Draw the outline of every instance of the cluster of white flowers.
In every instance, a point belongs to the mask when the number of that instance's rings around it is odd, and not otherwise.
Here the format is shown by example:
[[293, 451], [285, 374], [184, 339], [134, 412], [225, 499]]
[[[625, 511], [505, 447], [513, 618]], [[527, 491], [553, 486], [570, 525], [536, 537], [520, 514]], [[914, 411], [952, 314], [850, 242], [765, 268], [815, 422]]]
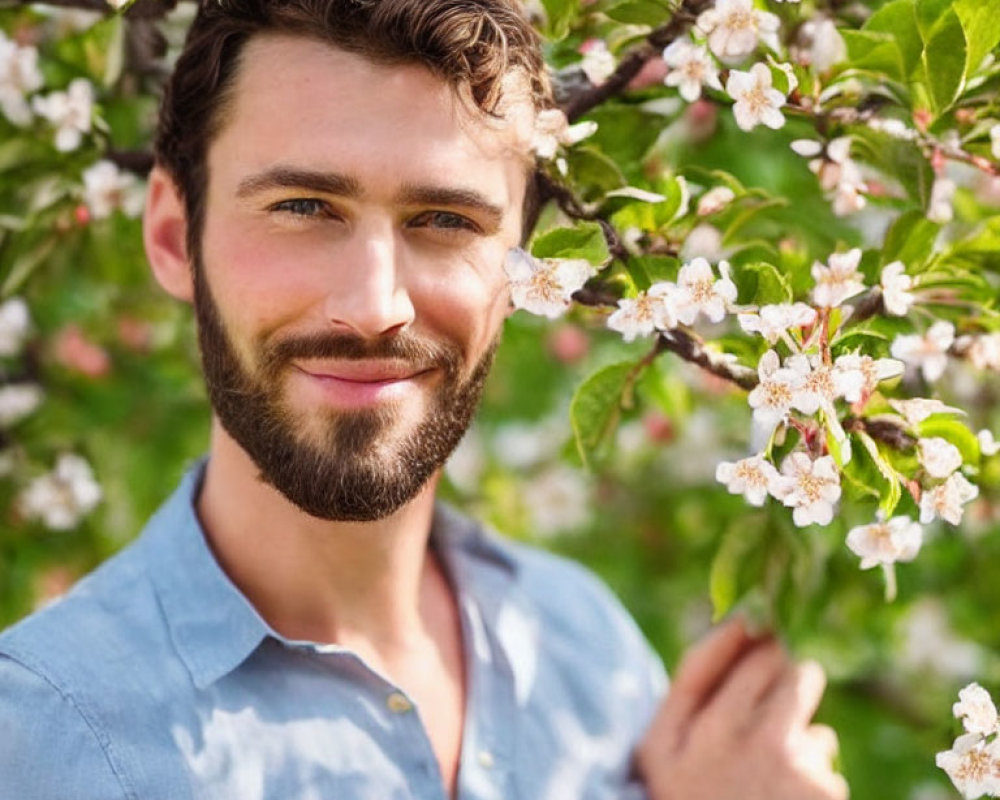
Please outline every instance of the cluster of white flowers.
[[737, 289], [729, 274], [729, 264], [723, 260], [718, 266], [720, 277], [716, 275], [708, 261], [697, 257], [680, 268], [676, 282], [658, 281], [635, 297], [620, 300], [616, 311], [606, 321], [609, 328], [622, 334], [627, 342], [639, 336], [646, 336], [656, 331], [667, 331], [681, 324], [692, 326], [701, 315], [713, 323], [722, 321], [736, 299]]
[[20, 494], [19, 503], [20, 510], [27, 518], [40, 520], [49, 528], [55, 530], [69, 530], [77, 526], [82, 518], [96, 507], [102, 498], [102, 489], [94, 478], [93, 472], [87, 461], [78, 455], [65, 453], [58, 458], [55, 468], [51, 472], [36, 479]]
[[84, 200], [93, 218], [98, 219], [107, 218], [116, 210], [120, 210], [130, 217], [138, 217], [142, 212], [145, 200], [145, 194], [142, 184], [135, 176], [123, 172], [112, 162], [102, 159], [83, 172], [84, 192]]
[[924, 334], [907, 334], [897, 336], [893, 341], [891, 347], [892, 356], [901, 360], [913, 369], [919, 369], [926, 381], [933, 383], [941, 377], [948, 365], [948, 353], [955, 340], [955, 329], [952, 323], [943, 320], [935, 322]]
[[954, 343], [955, 350], [963, 356], [975, 367], [982, 370], [1000, 371], [1000, 333], [995, 332], [987, 334], [959, 336]]
[[959, 694], [959, 701], [953, 705], [953, 713], [956, 718], [961, 719], [966, 732], [956, 739], [951, 749], [937, 754], [936, 765], [947, 773], [958, 790], [966, 800], [987, 796], [994, 797], [1000, 796], [1000, 739], [996, 738], [1000, 730], [997, 710], [989, 693], [975, 682], [964, 687]]
[[580, 67], [592, 85], [599, 86], [606, 82], [614, 72], [616, 67], [616, 61], [614, 55], [610, 52], [606, 43], [600, 39], [589, 39], [580, 46], [579, 50], [583, 56]]
[[786, 456], [782, 463], [780, 472], [760, 453], [736, 462], [721, 461], [716, 470], [716, 480], [725, 484], [731, 493], [743, 495], [751, 505], [761, 506], [769, 494], [793, 509], [793, 520], [796, 525], [802, 527], [812, 524], [828, 525], [832, 520], [835, 506], [841, 495], [839, 472], [831, 456], [821, 456], [814, 459], [805, 452], [795, 451]]
[[32, 106], [36, 113], [50, 122], [56, 128], [55, 145], [59, 151], [72, 151], [79, 147], [85, 134], [90, 132], [92, 125], [94, 98], [93, 84], [83, 78], [75, 78], [69, 85], [66, 91], [55, 91], [43, 96], [33, 98]]
[[9, 39], [0, 30], [0, 112], [15, 125], [24, 126], [31, 122], [32, 116], [27, 97], [42, 87], [43, 83], [42, 75], [38, 67], [38, 50], [31, 46], [23, 46]]
[[795, 140], [790, 145], [797, 154], [809, 159], [809, 169], [817, 175], [821, 188], [832, 196], [834, 213], [843, 216], [860, 210], [865, 207], [868, 187], [862, 176], [859, 166], [850, 157], [851, 137], [843, 136], [832, 140], [824, 147], [820, 142], [810, 139]]
[[718, 0], [714, 7], [703, 12], [698, 17], [696, 26], [707, 37], [709, 49], [724, 63], [737, 63], [753, 53], [761, 41], [775, 52], [781, 48], [778, 36], [780, 21], [776, 15], [755, 8], [752, 0]]
[[551, 318], [559, 317], [568, 310], [573, 293], [579, 290], [596, 271], [594, 266], [584, 259], [537, 259], [520, 248], [512, 248], [508, 253], [504, 265], [509, 282], [512, 302], [516, 308], [527, 310], [531, 313]]

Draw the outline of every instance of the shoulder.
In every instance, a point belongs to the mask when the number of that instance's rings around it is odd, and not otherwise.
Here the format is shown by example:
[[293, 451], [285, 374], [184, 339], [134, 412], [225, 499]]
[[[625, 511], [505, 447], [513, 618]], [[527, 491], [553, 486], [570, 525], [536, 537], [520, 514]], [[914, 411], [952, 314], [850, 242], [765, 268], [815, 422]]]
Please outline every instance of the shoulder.
[[118, 769], [113, 748], [83, 703], [37, 670], [8, 655], [0, 654], [0, 728], [4, 733], [0, 738], [0, 772], [3, 776], [3, 796], [27, 800], [50, 800], [66, 796], [69, 790], [80, 800], [110, 800], [134, 796], [127, 788], [127, 781]]
[[155, 601], [137, 545], [133, 544], [77, 583], [66, 595], [24, 619], [0, 634], [0, 653], [31, 667], [58, 685], [61, 673], [79, 669], [80, 663], [123, 658], [123, 648], [139, 646], [135, 639], [137, 632], [147, 636], [151, 634], [148, 617], [153, 616]]

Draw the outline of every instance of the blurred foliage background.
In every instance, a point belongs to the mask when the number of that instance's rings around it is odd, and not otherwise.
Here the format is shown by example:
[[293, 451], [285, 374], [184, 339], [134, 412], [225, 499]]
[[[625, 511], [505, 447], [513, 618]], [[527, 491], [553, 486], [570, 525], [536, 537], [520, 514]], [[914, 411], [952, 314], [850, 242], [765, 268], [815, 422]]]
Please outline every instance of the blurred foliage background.
[[[933, 758], [960, 730], [949, 712], [958, 688], [971, 680], [1000, 689], [1000, 506], [1000, 458], [962, 453], [981, 491], [958, 526], [931, 524], [917, 560], [898, 567], [899, 597], [886, 603], [879, 571], [862, 571], [843, 541], [849, 528], [872, 520], [875, 499], [846, 498], [831, 526], [799, 529], [777, 502], [753, 509], [714, 480], [717, 463], [747, 455], [750, 421], [745, 391], [668, 353], [651, 360], [625, 403], [615, 396], [615, 422], [599, 452], [587, 452], [575, 442], [570, 406], [579, 387], [603, 366], [645, 359], [651, 341], [627, 342], [606, 327], [607, 311], [580, 305], [555, 322], [516, 312], [509, 321], [481, 414], [448, 468], [444, 496], [509, 535], [563, 552], [591, 566], [615, 589], [670, 667], [719, 612], [736, 605], [775, 626], [797, 655], [819, 658], [832, 679], [820, 716], [841, 734], [842, 766], [857, 800], [956, 797]], [[692, 104], [664, 85], [663, 34], [681, 35], [710, 2], [547, 0], [527, 8], [543, 31], [562, 100], [590, 96], [610, 75], [588, 77], [583, 67], [622, 65], [634, 51], [646, 53], [642, 71], [583, 115], [599, 124], [594, 135], [561, 151], [546, 173], [594, 212], [642, 241], [605, 273], [601, 288], [634, 295], [648, 269], [673, 277], [680, 262], [699, 255], [732, 262], [741, 302], [768, 302], [768, 292], [808, 294], [810, 264], [851, 246], [863, 248], [862, 272], [875, 285], [879, 267], [898, 257], [937, 294], [908, 318], [878, 317], [863, 327], [871, 350], [885, 356], [891, 338], [942, 317], [966, 332], [994, 332], [1000, 254], [1000, 180], [989, 132], [1000, 120], [997, 3], [938, 0], [757, 2], [756, 8], [781, 16], [782, 52], [799, 82], [781, 130], [739, 128], [726, 92], [708, 89]], [[74, 8], [0, 4], [0, 328], [0, 627], [51, 600], [132, 538], [207, 444], [209, 413], [200, 378], [191, 314], [152, 286], [131, 194], [141, 188], [159, 89], [194, 8], [141, 2], [122, 16], [83, 0]], [[911, 374], [894, 390], [898, 396], [932, 396], [965, 410], [968, 429], [1000, 431], [1000, 373], [955, 358], [934, 386]], [[789, 147], [795, 139], [828, 142], [845, 135], [865, 178], [865, 205], [838, 215], [808, 161]], [[763, 350], [728, 321], [700, 332], [752, 368]], [[842, 34], [834, 64], [818, 66], [816, 24], [830, 20]], [[718, 212], [699, 214], [694, 198], [720, 184], [734, 189], [734, 200]], [[74, 117], [71, 84], [83, 78], [91, 85], [93, 102]], [[628, 185], [667, 197], [658, 205], [606, 194]], [[574, 221], [553, 202], [543, 212], [538, 229], [570, 226]], [[917, 133], [900, 139], [868, 123], [877, 115]], [[955, 184], [942, 214], [932, 188], [942, 176]], [[62, 111], [33, 101], [64, 91]], [[785, 282], [775, 290], [759, 266], [768, 263]], [[80, 140], [73, 148], [56, 135], [75, 126]], [[103, 160], [117, 166], [103, 177], [86, 172]], [[66, 453], [85, 459], [58, 469]]]

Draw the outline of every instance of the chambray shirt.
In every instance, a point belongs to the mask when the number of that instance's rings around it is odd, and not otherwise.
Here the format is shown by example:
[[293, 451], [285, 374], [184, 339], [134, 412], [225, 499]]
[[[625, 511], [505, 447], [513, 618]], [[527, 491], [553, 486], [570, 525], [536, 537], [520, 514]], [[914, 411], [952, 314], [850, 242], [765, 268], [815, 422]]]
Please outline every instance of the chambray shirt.
[[[193, 469], [135, 542], [82, 581], [66, 597], [0, 634], [0, 800], [259, 800], [348, 800], [445, 799], [445, 791], [420, 712], [405, 692], [344, 647], [287, 639], [270, 628], [219, 567], [206, 542], [192, 505], [203, 471]], [[456, 796], [465, 800], [564, 800], [644, 797], [630, 774], [632, 750], [649, 723], [665, 684], [661, 665], [623, 609], [593, 575], [562, 559], [502, 540], [451, 510], [436, 508], [431, 539], [457, 592], [469, 688]]]

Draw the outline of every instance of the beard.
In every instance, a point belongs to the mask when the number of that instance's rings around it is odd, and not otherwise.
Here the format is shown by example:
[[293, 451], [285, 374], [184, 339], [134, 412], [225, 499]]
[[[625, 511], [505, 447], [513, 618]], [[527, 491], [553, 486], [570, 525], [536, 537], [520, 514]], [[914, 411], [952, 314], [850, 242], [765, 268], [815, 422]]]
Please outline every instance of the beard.
[[[413, 498], [453, 452], [473, 419], [499, 340], [498, 335], [467, 377], [462, 377], [463, 356], [458, 346], [425, 341], [405, 332], [373, 340], [350, 335], [323, 333], [259, 343], [255, 370], [244, 367], [229, 337], [206, 280], [200, 254], [194, 254], [194, 305], [203, 370], [211, 404], [223, 428], [244, 449], [260, 472], [260, 477], [303, 511], [318, 518], [341, 521], [370, 521], [386, 518]], [[338, 412], [316, 411], [320, 435], [309, 435], [304, 421], [286, 405], [281, 390], [293, 359], [399, 359], [420, 369], [436, 369], [443, 378], [431, 392], [422, 418], [408, 432], [394, 433], [400, 421], [391, 406]]]

